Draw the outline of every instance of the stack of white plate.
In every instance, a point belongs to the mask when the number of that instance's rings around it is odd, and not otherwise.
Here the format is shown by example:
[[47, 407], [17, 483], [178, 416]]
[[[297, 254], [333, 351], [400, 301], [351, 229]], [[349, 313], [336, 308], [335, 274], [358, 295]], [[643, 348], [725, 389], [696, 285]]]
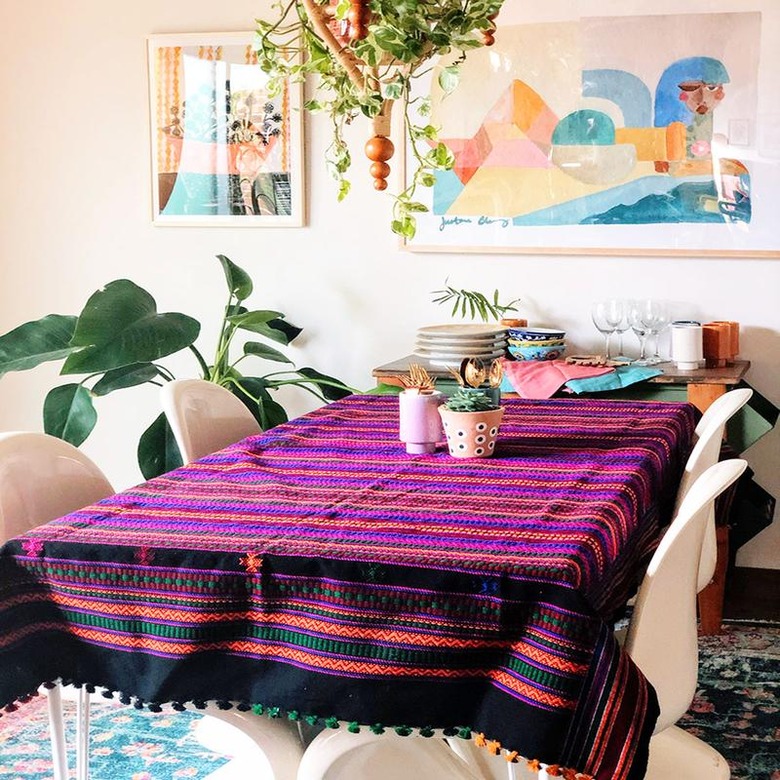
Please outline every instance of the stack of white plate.
[[507, 343], [506, 338], [507, 334], [506, 329], [495, 325], [471, 324], [443, 324], [423, 327], [418, 329], [414, 355], [425, 358], [433, 365], [456, 366], [465, 358], [475, 357], [484, 360], [492, 360], [504, 355]]

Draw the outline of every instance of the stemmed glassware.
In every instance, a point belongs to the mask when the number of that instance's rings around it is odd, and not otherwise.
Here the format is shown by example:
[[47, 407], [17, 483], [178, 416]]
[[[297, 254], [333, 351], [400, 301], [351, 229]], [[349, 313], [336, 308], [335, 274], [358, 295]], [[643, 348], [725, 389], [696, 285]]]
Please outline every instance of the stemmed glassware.
[[593, 304], [591, 310], [591, 316], [594, 326], [605, 336], [605, 356], [608, 361], [611, 357], [610, 352], [610, 336], [615, 332], [617, 327], [615, 323], [613, 313], [610, 308], [610, 301], [600, 301]]
[[[631, 301], [629, 305], [629, 320], [631, 327], [638, 336], [640, 344], [640, 357], [634, 362], [639, 365], [655, 365], [666, 361], [659, 354], [659, 335], [669, 323], [669, 317], [666, 303], [662, 301], [649, 299]], [[647, 356], [647, 342], [650, 337], [654, 337], [654, 352], [652, 356]]]
[[670, 319], [665, 301], [651, 300], [648, 301], [649, 307], [650, 336], [654, 337], [654, 354], [649, 360], [653, 364], [667, 362], [660, 356], [659, 349], [660, 333], [669, 325]]
[[622, 335], [630, 326], [628, 320], [626, 302], [620, 299], [608, 299], [593, 304], [591, 313], [593, 322], [596, 327], [605, 337], [605, 355], [607, 359], [611, 359], [610, 339], [613, 333], [619, 333], [618, 353], [616, 357], [625, 360], [623, 353], [623, 340]]

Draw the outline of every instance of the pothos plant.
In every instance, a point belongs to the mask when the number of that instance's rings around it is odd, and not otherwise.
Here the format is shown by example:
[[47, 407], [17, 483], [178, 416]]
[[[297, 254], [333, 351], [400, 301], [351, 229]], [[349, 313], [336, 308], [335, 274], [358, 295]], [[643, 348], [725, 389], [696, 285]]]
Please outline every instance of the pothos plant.
[[437, 127], [429, 123], [430, 99], [414, 90], [416, 80], [432, 71], [438, 58], [445, 55], [454, 63], [438, 69], [438, 83], [446, 95], [457, 87], [459, 66], [469, 49], [494, 43], [495, 18], [505, 0], [281, 0], [273, 6], [278, 16], [273, 20], [257, 20], [256, 48], [260, 67], [270, 75], [270, 91], [280, 90], [286, 80], [301, 81], [308, 75], [318, 76], [315, 95], [303, 105], [306, 110], [327, 112], [333, 124], [333, 138], [327, 153], [327, 162], [339, 184], [338, 199], [346, 197], [351, 186], [346, 176], [353, 158], [344, 136], [344, 127], [361, 115], [373, 120], [374, 135], [366, 144], [366, 154], [372, 162], [370, 169], [376, 189], [385, 190], [394, 146], [390, 138], [392, 105], [398, 101], [402, 107], [405, 139], [413, 156], [408, 187], [395, 196], [391, 230], [408, 239], [416, 232], [415, 214], [428, 208], [416, 198], [417, 188], [434, 186], [436, 170], [450, 170], [456, 161], [451, 151], [439, 140]]
[[[289, 419], [285, 410], [270, 393], [290, 384], [309, 391], [322, 401], [337, 400], [353, 391], [342, 382], [308, 367], [297, 368], [289, 357], [266, 342], [289, 345], [303, 330], [290, 323], [280, 311], [247, 308], [244, 303], [253, 292], [253, 282], [246, 272], [223, 255], [217, 255], [227, 283], [227, 297], [213, 358], [209, 362], [195, 343], [202, 327], [196, 319], [179, 312], [159, 313], [153, 296], [128, 279], [114, 280], [92, 294], [78, 316], [54, 314], [23, 324], [0, 337], [0, 376], [8, 372], [30, 369], [45, 362], [63, 360], [61, 376], [84, 376], [51, 389], [45, 398], [43, 412], [44, 430], [79, 447], [94, 429], [98, 415], [93, 400], [125, 388], [146, 384], [158, 385], [176, 378], [159, 360], [187, 349], [192, 356], [201, 378], [230, 389], [250, 410], [265, 430]], [[181, 465], [181, 457], [164, 414], [160, 414], [140, 436], [136, 454], [142, 474], [148, 479]], [[244, 374], [243, 362], [250, 359], [289, 366], [281, 370]], [[239, 331], [261, 337], [265, 341], [245, 340], [237, 357], [231, 349]]]

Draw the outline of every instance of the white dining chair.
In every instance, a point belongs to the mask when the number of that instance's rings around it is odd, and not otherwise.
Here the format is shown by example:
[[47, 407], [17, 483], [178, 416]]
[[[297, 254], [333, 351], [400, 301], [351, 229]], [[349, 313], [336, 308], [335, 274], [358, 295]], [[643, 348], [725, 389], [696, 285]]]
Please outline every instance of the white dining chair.
[[175, 380], [165, 384], [161, 390], [162, 406], [184, 462], [189, 463], [251, 435], [261, 433], [261, 427], [246, 406], [229, 390], [209, 381], [198, 379]]
[[452, 751], [441, 736], [424, 737], [415, 735], [400, 736], [391, 728], [379, 736], [365, 727], [358, 733], [350, 733], [343, 723], [339, 729], [327, 729], [316, 736], [305, 751], [298, 771], [297, 780], [408, 780], [413, 777], [428, 780], [485, 780], [483, 775], [475, 773], [469, 765]]
[[215, 753], [231, 756], [231, 760], [209, 776], [210, 780], [244, 780], [249, 777], [255, 780], [295, 780], [304, 748], [296, 723], [285, 719], [273, 719], [234, 709], [222, 710], [216, 704], [209, 702], [195, 728], [195, 737], [201, 745]]
[[[84, 453], [63, 440], [46, 434], [30, 432], [0, 432], [0, 541], [5, 541], [28, 531], [39, 525], [86, 506], [114, 493], [112, 486], [99, 468]], [[61, 692], [59, 685], [47, 690], [54, 780], [67, 780], [68, 774]], [[83, 686], [77, 696], [76, 780], [88, 780], [89, 731], [89, 695]]]
[[[741, 459], [730, 459], [711, 466], [691, 485], [674, 518], [652, 558], [638, 593], [624, 648], [653, 686], [658, 696], [660, 713], [650, 745], [650, 761], [645, 780], [704, 780], [727, 780], [730, 776], [728, 765], [717, 751], [674, 725], [689, 708], [695, 694], [698, 676], [698, 647], [696, 599], [700, 577], [698, 572], [702, 546], [714, 500], [744, 472], [748, 462]], [[666, 771], [673, 758], [675, 763], [671, 775]]]
[[[727, 392], [714, 401], [703, 414], [694, 431], [694, 446], [687, 460], [677, 493], [673, 516], [677, 514], [682, 503], [695, 481], [709, 468], [718, 462], [726, 424], [751, 398], [753, 391], [748, 388], [740, 388]], [[705, 533], [699, 576], [698, 590], [702, 590], [712, 579], [717, 564], [717, 539], [714, 509], [712, 506]]]

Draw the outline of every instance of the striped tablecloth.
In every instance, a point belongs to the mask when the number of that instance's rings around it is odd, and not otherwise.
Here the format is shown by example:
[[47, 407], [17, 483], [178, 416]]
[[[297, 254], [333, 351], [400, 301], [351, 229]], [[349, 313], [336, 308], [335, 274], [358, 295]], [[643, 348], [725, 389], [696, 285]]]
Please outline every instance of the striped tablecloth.
[[443, 448], [431, 455], [407, 455], [398, 438], [398, 398], [354, 395], [46, 525], [6, 544], [0, 553], [0, 706], [13, 704], [43, 682], [59, 678], [103, 687], [152, 707], [171, 701], [179, 708], [217, 699], [295, 719], [427, 733], [436, 727], [466, 736], [472, 731], [525, 757], [574, 768], [602, 780], [641, 778], [657, 709], [654, 691], [615, 642], [610, 624], [636, 586], [670, 506], [691, 444], [695, 411], [687, 404], [588, 400], [508, 401], [494, 458], [453, 460]]

